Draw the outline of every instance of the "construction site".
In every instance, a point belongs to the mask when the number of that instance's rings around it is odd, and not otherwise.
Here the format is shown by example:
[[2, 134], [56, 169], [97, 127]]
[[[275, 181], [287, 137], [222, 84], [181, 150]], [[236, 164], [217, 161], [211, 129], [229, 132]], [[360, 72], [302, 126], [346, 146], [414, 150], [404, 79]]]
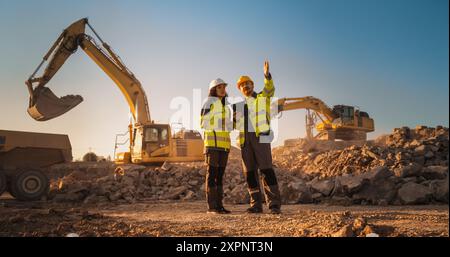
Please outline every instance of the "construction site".
[[[260, 212], [247, 209], [254, 201], [241, 151], [245, 144], [227, 145], [228, 161], [223, 173], [223, 186], [219, 195], [224, 203], [211, 213], [208, 178], [212, 169], [205, 160], [205, 152], [208, 147], [207, 132], [190, 128], [176, 129], [169, 123], [158, 123], [154, 121], [149, 102], [158, 97], [157, 91], [147, 95], [145, 90], [136, 76], [91, 24], [91, 20], [82, 18], [67, 26], [46, 52], [42, 60], [30, 60], [39, 64], [30, 74], [22, 88], [28, 92], [28, 98], [17, 100], [29, 105], [22, 110], [22, 118], [42, 123], [67, 117], [87, 100], [81, 95], [57, 96], [49, 83], [72, 55], [85, 55], [98, 67], [97, 72], [107, 74], [112, 86], [119, 89], [130, 111], [130, 124], [120, 124], [127, 133], [116, 136], [113, 158], [100, 158], [92, 151], [86, 153], [81, 160], [75, 160], [70, 132], [60, 134], [6, 129], [0, 128], [0, 237], [352, 237], [449, 237], [449, 137], [448, 120], [442, 120], [442, 125], [424, 124], [391, 127], [389, 132], [375, 137], [370, 134], [377, 131], [377, 119], [370, 110], [351, 103], [332, 105], [322, 100], [325, 96], [305, 96], [297, 95], [279, 98], [267, 104], [268, 120], [282, 119], [281, 114], [295, 112], [305, 123], [305, 136], [297, 135], [270, 149], [280, 202], [274, 211], [264, 175], [258, 178], [258, 190], [264, 193], [263, 208]], [[271, 76], [267, 61], [264, 68], [266, 91], [270, 91], [268, 82]], [[221, 137], [213, 130], [216, 149]], [[236, 130], [236, 109], [230, 108], [234, 112], [233, 125]], [[286, 128], [279, 127], [277, 133], [283, 134]], [[228, 84], [218, 81], [214, 86]], [[122, 144], [118, 136], [126, 138]], [[2, 94], [8, 90], [2, 87]]]
[[274, 148], [273, 155], [284, 205], [283, 213], [275, 217], [269, 214], [253, 215], [245, 213], [249, 198], [242, 171], [239, 149], [233, 148], [230, 154], [230, 161], [225, 174], [225, 203], [233, 210], [232, 214], [219, 216], [205, 216], [205, 178], [206, 168], [204, 162], [166, 163], [159, 167], [148, 167], [134, 164], [118, 165], [112, 162], [77, 162], [52, 165], [47, 171], [49, 182], [49, 194], [39, 201], [17, 201], [6, 193], [1, 198], [1, 236], [63, 236], [74, 233], [84, 236], [324, 236], [364, 236], [370, 233], [376, 233], [382, 236], [448, 236], [448, 128], [419, 128], [399, 128], [386, 137], [360, 145], [344, 142], [338, 145], [327, 142], [309, 142], [305, 140], [292, 140], [285, 146]]

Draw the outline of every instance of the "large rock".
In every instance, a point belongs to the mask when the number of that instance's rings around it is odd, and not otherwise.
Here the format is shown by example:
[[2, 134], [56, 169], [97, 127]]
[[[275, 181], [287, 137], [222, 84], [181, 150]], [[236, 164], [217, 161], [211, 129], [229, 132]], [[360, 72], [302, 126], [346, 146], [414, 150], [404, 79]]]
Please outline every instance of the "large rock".
[[422, 170], [422, 166], [416, 163], [410, 163], [409, 165], [401, 167], [401, 168], [395, 170], [395, 175], [398, 177], [403, 177], [401, 178], [416, 176], [420, 175]]
[[350, 194], [350, 195], [360, 190], [364, 184], [368, 182], [368, 179], [360, 175], [352, 176], [354, 175], [349, 175], [345, 176], [337, 177], [336, 181], [339, 182], [343, 189], [346, 194]]
[[291, 182], [290, 182], [286, 185], [282, 186], [281, 191], [281, 195], [283, 202], [291, 204], [302, 203], [310, 203], [312, 202], [312, 198], [309, 186], [304, 182], [302, 181], [293, 181]]
[[346, 193], [343, 186], [341, 184], [340, 180], [338, 179], [339, 177], [334, 180], [334, 186], [332, 191], [331, 194], [332, 197], [337, 196], [337, 197], [341, 197], [346, 196]]
[[423, 204], [429, 202], [430, 199], [432, 195], [432, 191], [427, 187], [423, 185], [412, 182], [409, 182], [405, 184], [398, 190], [398, 197], [400, 201], [404, 204]]
[[174, 188], [171, 190], [169, 192], [164, 198], [174, 200], [182, 198], [187, 194], [185, 194], [188, 189], [187, 186], [180, 186], [175, 188]]
[[193, 200], [196, 195], [194, 194], [196, 193], [190, 190], [188, 190], [185, 195], [186, 196], [182, 197], [182, 200], [186, 201]]
[[417, 155], [424, 155], [427, 150], [427, 147], [425, 145], [421, 145], [417, 147], [414, 150], [414, 154]]
[[357, 202], [367, 202], [373, 204], [383, 205], [386, 203], [392, 202], [395, 197], [396, 193], [396, 189], [394, 179], [389, 178], [384, 180], [378, 179], [365, 184], [357, 193], [353, 194], [352, 199]]
[[448, 176], [446, 179], [440, 180], [434, 180], [430, 182], [430, 189], [433, 193], [433, 198], [438, 201], [448, 203], [449, 201], [449, 181]]
[[327, 179], [325, 180], [315, 180], [311, 181], [310, 185], [314, 192], [315, 191], [320, 193], [324, 196], [329, 196], [331, 193], [333, 189], [335, 184], [334, 181], [330, 180], [331, 179]]
[[443, 179], [447, 177], [448, 175], [448, 166], [429, 166], [425, 168], [424, 168], [422, 173], [421, 175], [425, 178], [430, 180], [439, 179]]
[[378, 166], [363, 174], [362, 177], [362, 178], [367, 179], [372, 182], [373, 181], [379, 180], [383, 180], [393, 175], [393, 171], [392, 173], [386, 166]]

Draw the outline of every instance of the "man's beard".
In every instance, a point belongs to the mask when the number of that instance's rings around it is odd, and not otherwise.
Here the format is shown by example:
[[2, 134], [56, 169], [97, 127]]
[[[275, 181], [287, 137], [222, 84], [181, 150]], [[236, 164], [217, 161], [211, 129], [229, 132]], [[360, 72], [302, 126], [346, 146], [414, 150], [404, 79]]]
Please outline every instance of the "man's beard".
[[253, 92], [252, 89], [248, 88], [244, 88], [243, 91], [244, 91], [244, 95], [246, 96], [250, 96], [252, 93]]

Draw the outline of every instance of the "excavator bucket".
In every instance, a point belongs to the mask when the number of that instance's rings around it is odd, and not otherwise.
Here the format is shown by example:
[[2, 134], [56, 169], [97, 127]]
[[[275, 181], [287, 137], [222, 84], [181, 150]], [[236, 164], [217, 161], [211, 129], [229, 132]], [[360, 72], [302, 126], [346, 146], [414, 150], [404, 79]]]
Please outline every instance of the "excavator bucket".
[[29, 115], [33, 118], [38, 121], [44, 121], [52, 119], [57, 117], [65, 113], [73, 108], [82, 102], [83, 98], [79, 95], [69, 95], [61, 97], [57, 97], [49, 88], [45, 87], [38, 87], [34, 89], [33, 96], [30, 100], [30, 104], [27, 111]]

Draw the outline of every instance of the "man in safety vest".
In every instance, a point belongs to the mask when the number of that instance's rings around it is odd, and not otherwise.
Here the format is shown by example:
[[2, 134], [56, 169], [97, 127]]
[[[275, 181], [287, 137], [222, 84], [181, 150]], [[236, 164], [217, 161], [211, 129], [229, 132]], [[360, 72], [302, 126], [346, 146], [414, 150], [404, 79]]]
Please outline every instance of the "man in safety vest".
[[250, 196], [250, 207], [246, 211], [250, 213], [262, 213], [262, 196], [259, 183], [259, 177], [258, 168], [263, 178], [262, 180], [264, 191], [267, 203], [271, 213], [276, 214], [281, 213], [281, 199], [276, 175], [273, 168], [271, 150], [271, 142], [273, 138], [273, 132], [270, 128], [270, 102], [275, 90], [271, 75], [269, 71], [269, 63], [267, 60], [264, 65], [265, 85], [263, 90], [259, 93], [254, 92], [254, 83], [250, 77], [246, 76], [241, 76], [237, 82], [237, 87], [245, 97], [245, 101], [233, 105], [233, 111], [235, 128], [239, 130], [239, 141], [241, 148], [244, 172]]

